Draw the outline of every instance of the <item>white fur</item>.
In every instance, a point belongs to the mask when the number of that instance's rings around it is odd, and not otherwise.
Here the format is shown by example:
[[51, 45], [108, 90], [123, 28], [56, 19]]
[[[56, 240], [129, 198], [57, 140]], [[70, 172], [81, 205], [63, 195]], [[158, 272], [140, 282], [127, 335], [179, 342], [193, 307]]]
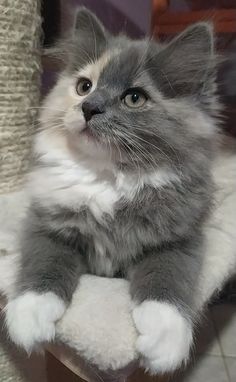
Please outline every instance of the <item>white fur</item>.
[[30, 191], [44, 206], [58, 205], [71, 208], [77, 211], [82, 206], [88, 206], [93, 214], [98, 220], [102, 219], [103, 214], [113, 215], [115, 203], [122, 198], [132, 200], [138, 190], [142, 188], [146, 185], [151, 185], [158, 188], [170, 183], [180, 181], [177, 175], [173, 174], [170, 170], [164, 168], [147, 173], [132, 175], [126, 175], [122, 172], [117, 170], [109, 160], [109, 158], [91, 159], [82, 153], [77, 154], [76, 158], [73, 157], [72, 153], [57, 140], [46, 133], [40, 133], [36, 142], [36, 152], [40, 154], [46, 166], [37, 169], [30, 175]]
[[209, 299], [216, 289], [220, 290], [224, 284], [226, 280], [236, 274], [236, 185], [236, 140], [229, 138], [225, 140], [225, 146], [221, 147], [213, 168], [213, 174], [217, 189], [215, 200], [215, 209], [210, 219], [206, 222], [204, 231], [205, 235], [205, 246], [206, 256], [204, 256], [203, 271], [200, 277], [199, 283], [201, 287], [201, 298], [199, 301], [199, 308]]
[[66, 308], [64, 302], [52, 292], [48, 292], [44, 294], [38, 294], [34, 292], [26, 292], [26, 293], [10, 301], [5, 308], [7, 326], [10, 337], [14, 343], [23, 348], [30, 353], [32, 349], [40, 343], [53, 340], [55, 336], [55, 324], [62, 316]]
[[111, 277], [114, 275], [114, 271], [112, 262], [111, 258], [107, 255], [104, 246], [101, 241], [98, 238], [94, 240], [94, 244], [96, 251], [95, 250], [96, 258], [95, 260], [94, 258], [94, 262], [91, 262], [91, 273], [99, 275], [106, 275], [107, 277]]
[[0, 195], [0, 253], [7, 249], [8, 253], [13, 253], [17, 251], [18, 247], [18, 241], [14, 240], [16, 239], [20, 231], [21, 223], [22, 219], [25, 215], [25, 213], [28, 203], [25, 191], [14, 192]]
[[8, 297], [14, 293], [15, 275], [18, 268], [19, 258], [19, 247], [18, 238], [21, 228], [21, 223], [25, 215], [28, 205], [28, 201], [25, 190], [22, 190], [0, 195], [0, 257], [1, 261], [0, 266], [0, 291], [4, 291], [7, 290]]
[[11, 296], [13, 296], [15, 292], [15, 283], [16, 275], [18, 271], [20, 258], [19, 253], [14, 253], [16, 254], [7, 255], [0, 257], [0, 293], [3, 293], [7, 298], [11, 298]]
[[139, 333], [136, 346], [142, 357], [141, 364], [150, 372], [154, 374], [173, 371], [188, 359], [190, 348], [192, 341], [192, 329], [190, 323], [180, 313], [175, 306], [164, 302], [150, 301], [145, 301], [133, 310], [133, 317], [135, 325]]

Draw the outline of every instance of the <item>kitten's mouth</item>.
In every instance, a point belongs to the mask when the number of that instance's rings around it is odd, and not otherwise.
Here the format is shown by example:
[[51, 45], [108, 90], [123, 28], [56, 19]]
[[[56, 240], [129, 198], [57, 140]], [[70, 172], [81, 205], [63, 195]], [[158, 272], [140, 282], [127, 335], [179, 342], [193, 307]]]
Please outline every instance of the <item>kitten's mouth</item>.
[[91, 144], [95, 145], [104, 151], [104, 148], [108, 148], [109, 152], [109, 157], [114, 159], [114, 160], [118, 165], [122, 167], [127, 166], [127, 164], [125, 163], [123, 158], [121, 158], [121, 152], [115, 143], [113, 143], [111, 139], [106, 139], [106, 136], [98, 134], [96, 131], [96, 127], [92, 127], [88, 124], [84, 124], [83, 128], [80, 130], [79, 135], [82, 139], [82, 145], [84, 141], [88, 143], [91, 142]]
[[96, 129], [97, 128], [92, 126], [88, 123], [87, 122], [84, 126], [84, 128], [80, 131], [80, 135], [83, 137], [84, 137], [89, 141], [102, 144], [104, 139], [101, 135], [97, 133]]
[[92, 140], [97, 140], [97, 139], [91, 128], [87, 125], [86, 124], [84, 128], [80, 133], [80, 135], [87, 137], [87, 139]]
[[94, 136], [93, 135], [91, 129], [87, 126], [85, 126], [85, 127], [81, 132], [80, 134], [83, 135], [90, 137]]

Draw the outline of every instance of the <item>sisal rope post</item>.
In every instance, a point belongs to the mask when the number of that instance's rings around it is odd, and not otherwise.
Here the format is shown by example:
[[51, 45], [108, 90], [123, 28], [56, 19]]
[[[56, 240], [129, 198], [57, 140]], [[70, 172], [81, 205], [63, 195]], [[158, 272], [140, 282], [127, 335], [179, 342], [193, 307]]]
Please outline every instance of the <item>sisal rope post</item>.
[[[23, 206], [23, 198], [19, 189], [23, 182], [29, 162], [33, 129], [33, 123], [36, 113], [32, 108], [38, 106], [40, 94], [40, 74], [41, 70], [40, 57], [40, 37], [41, 33], [40, 0], [0, 0], [0, 195], [0, 257], [4, 256], [11, 252], [11, 245], [13, 245], [17, 226], [14, 222], [19, 217], [18, 210]], [[31, 361], [27, 360], [13, 348], [8, 354], [8, 342], [0, 326], [0, 380], [7, 382], [25, 382], [22, 370], [30, 370]], [[12, 360], [12, 356], [17, 362], [17, 367]], [[37, 376], [37, 381], [45, 379]]]
[[23, 183], [24, 175], [27, 170], [29, 162], [34, 120], [36, 112], [33, 108], [38, 106], [40, 95], [40, 75], [41, 71], [40, 54], [41, 17], [40, 16], [40, 0], [1, 0], [0, 5], [0, 194], [15, 190]]

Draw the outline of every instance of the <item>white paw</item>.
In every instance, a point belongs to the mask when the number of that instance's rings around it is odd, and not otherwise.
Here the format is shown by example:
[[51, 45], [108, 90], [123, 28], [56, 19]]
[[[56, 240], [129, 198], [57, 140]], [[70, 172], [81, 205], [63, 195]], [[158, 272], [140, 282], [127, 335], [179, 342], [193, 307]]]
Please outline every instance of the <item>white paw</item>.
[[181, 314], [174, 305], [168, 303], [153, 301], [145, 301], [133, 310], [133, 317], [139, 336], [136, 344], [138, 352], [142, 355], [141, 364], [152, 374], [170, 372], [181, 366], [182, 363], [187, 361], [192, 341], [192, 329], [190, 324]]
[[61, 318], [66, 308], [65, 303], [55, 294], [51, 292], [40, 294], [33, 292], [26, 292], [26, 293], [10, 301], [5, 308], [6, 318], [6, 324], [8, 329], [9, 335], [13, 342], [19, 346], [24, 348], [28, 353], [31, 352], [34, 347], [43, 342], [53, 340], [55, 336], [55, 322]]

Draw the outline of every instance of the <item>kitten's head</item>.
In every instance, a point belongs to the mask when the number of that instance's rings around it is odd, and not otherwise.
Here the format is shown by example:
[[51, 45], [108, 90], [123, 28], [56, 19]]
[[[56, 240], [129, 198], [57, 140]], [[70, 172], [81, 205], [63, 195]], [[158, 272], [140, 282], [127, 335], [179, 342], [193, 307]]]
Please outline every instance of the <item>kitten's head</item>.
[[213, 118], [216, 112], [215, 85], [215, 71], [216, 61], [214, 51], [213, 33], [210, 24], [200, 23], [190, 27], [167, 44], [161, 44], [149, 39], [134, 41], [122, 35], [116, 37], [109, 34], [97, 18], [83, 7], [77, 12], [73, 33], [69, 41], [60, 46], [65, 66], [56, 85], [45, 101], [41, 121], [44, 128], [62, 137], [74, 153], [80, 152], [97, 160], [101, 157], [124, 166], [142, 166], [175, 165], [193, 156], [195, 151], [205, 149], [214, 131]]

